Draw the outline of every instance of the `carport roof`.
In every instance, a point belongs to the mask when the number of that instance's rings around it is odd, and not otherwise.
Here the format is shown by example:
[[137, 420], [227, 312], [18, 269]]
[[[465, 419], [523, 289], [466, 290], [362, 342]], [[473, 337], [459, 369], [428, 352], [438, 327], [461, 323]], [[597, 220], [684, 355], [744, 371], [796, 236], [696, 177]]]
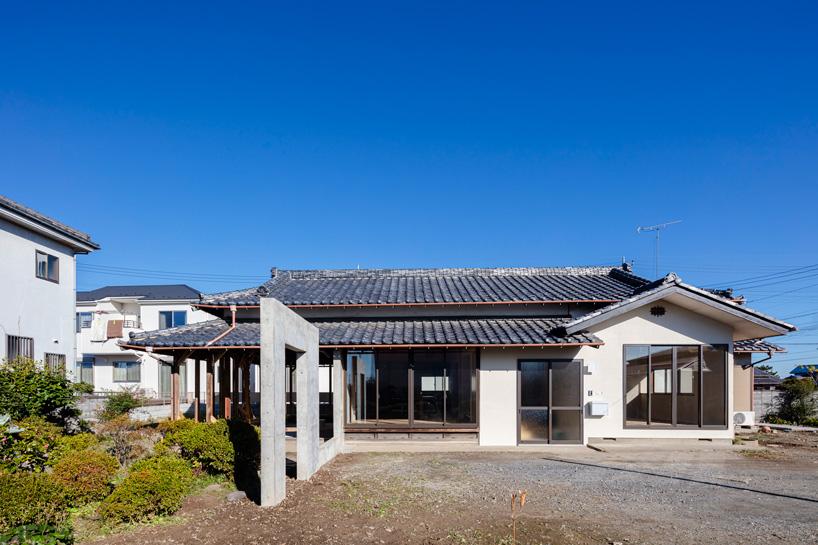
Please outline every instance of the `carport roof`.
[[[382, 347], [467, 346], [601, 346], [603, 342], [587, 332], [558, 336], [553, 333], [567, 318], [526, 318], [437, 319], [429, 320], [329, 320], [312, 322], [319, 330], [319, 342], [322, 347]], [[256, 322], [237, 323], [232, 330], [226, 320], [216, 319], [162, 330], [131, 334], [129, 339], [119, 343], [124, 348], [142, 348], [151, 347], [157, 350], [181, 348], [251, 348], [260, 346], [260, 324]]]

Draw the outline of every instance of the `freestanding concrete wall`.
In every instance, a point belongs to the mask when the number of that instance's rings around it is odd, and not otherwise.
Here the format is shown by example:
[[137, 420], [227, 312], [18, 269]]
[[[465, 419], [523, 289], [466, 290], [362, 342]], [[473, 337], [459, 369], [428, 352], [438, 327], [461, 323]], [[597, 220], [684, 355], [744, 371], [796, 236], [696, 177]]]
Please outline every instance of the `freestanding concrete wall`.
[[[319, 333], [317, 328], [273, 298], [261, 299], [261, 366], [261, 506], [273, 506], [281, 502], [286, 496], [285, 411], [285, 353], [288, 349], [297, 353], [296, 376], [298, 396], [297, 411], [297, 479], [308, 479], [327, 461], [335, 455], [343, 442], [342, 434], [335, 434], [334, 438], [323, 446], [319, 446]], [[341, 418], [334, 418], [336, 432], [341, 423]], [[340, 359], [336, 357], [337, 369], [332, 370], [337, 374], [340, 370]], [[342, 403], [336, 402], [337, 407], [342, 407]]]

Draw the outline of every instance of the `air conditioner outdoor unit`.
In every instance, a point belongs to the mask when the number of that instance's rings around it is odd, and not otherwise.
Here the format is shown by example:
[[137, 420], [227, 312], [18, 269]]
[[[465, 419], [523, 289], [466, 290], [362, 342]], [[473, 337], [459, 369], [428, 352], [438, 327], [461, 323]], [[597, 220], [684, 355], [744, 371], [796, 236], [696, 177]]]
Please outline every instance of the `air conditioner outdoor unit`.
[[755, 412], [751, 411], [736, 411], [733, 418], [735, 426], [751, 426], [755, 425]]

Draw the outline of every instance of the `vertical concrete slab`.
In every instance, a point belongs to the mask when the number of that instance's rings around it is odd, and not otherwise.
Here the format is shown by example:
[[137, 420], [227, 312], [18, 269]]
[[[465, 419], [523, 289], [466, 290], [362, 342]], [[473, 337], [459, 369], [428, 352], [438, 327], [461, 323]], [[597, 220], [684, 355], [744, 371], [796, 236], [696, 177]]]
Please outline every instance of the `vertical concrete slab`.
[[345, 385], [343, 381], [343, 367], [342, 354], [340, 349], [334, 349], [333, 354], [332, 380], [333, 410], [333, 438], [343, 443], [343, 427], [344, 409], [343, 405], [344, 401], [344, 393]]
[[305, 330], [307, 346], [315, 347], [300, 354], [296, 361], [296, 385], [298, 394], [297, 411], [297, 479], [302, 480], [307, 480], [316, 472], [319, 466], [319, 446], [320, 442], [319, 431], [320, 424], [319, 405], [320, 398], [319, 387], [319, 376], [318, 329], [311, 325], [313, 331]]
[[260, 334], [261, 340], [260, 359], [261, 476], [261, 507], [274, 506], [281, 502], [286, 496], [285, 481], [286, 477], [285, 420], [285, 402], [284, 398], [285, 370], [283, 332], [276, 320], [278, 300], [262, 298], [260, 302]]

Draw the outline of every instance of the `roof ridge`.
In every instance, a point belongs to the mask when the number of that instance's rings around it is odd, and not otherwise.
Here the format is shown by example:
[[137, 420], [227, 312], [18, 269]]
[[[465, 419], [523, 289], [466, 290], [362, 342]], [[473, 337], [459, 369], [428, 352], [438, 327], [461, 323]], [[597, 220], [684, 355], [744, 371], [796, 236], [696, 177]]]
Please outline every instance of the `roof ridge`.
[[437, 277], [492, 276], [581, 276], [609, 275], [612, 270], [620, 270], [616, 267], [499, 267], [495, 268], [447, 268], [387, 269], [317, 269], [295, 270], [279, 270], [277, 275], [285, 275], [289, 278], [294, 279], [329, 278], [377, 278], [400, 277]]

